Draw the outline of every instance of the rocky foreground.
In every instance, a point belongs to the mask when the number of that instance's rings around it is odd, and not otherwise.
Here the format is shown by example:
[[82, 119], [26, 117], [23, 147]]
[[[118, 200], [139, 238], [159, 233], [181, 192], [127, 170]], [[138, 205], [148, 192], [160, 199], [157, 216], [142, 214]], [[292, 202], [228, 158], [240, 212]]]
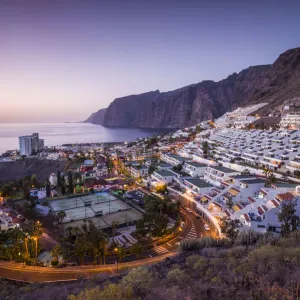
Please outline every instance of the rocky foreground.
[[37, 300], [35, 299], [54, 300], [68, 299], [73, 300], [135, 300], [139, 299], [150, 300], [155, 299], [168, 300], [197, 299], [210, 300], [229, 299], [234, 300], [242, 299], [273, 300], [282, 299], [286, 300], [299, 299], [300, 295], [300, 237], [299, 232], [294, 232], [290, 237], [275, 239], [267, 235], [253, 244], [250, 238], [241, 239], [233, 246], [222, 243], [217, 247], [213, 247], [208, 244], [201, 250], [183, 252], [172, 258], [168, 258], [163, 262], [147, 268], [142, 267], [128, 271], [123, 270], [121, 275], [107, 278], [102, 275], [93, 279], [64, 283], [54, 283], [32, 284], [10, 282], [6, 280], [0, 281], [0, 299]]
[[[45, 181], [51, 173], [56, 173], [58, 170], [63, 171], [67, 162], [66, 160], [56, 160], [58, 161], [44, 159], [34, 158], [28, 158], [9, 162], [0, 162], [0, 182], [4, 182], [13, 180], [17, 180], [26, 176], [32, 176], [32, 174], [36, 174], [37, 178], [41, 182]], [[44, 171], [47, 170], [47, 172]]]

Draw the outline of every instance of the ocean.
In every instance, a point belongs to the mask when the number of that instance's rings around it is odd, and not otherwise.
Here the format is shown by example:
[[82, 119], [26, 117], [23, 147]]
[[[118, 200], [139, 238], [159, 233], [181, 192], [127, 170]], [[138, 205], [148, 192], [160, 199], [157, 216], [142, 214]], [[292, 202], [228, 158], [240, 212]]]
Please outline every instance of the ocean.
[[5, 152], [7, 150], [11, 150], [18, 149], [18, 137], [24, 135], [30, 135], [35, 132], [39, 133], [41, 139], [45, 139], [45, 146], [55, 146], [70, 143], [74, 143], [117, 142], [132, 141], [138, 138], [143, 137], [151, 136], [159, 133], [170, 132], [170, 130], [160, 129], [139, 129], [117, 128], [106, 128], [100, 125], [96, 125], [84, 123], [0, 123], [0, 154]]

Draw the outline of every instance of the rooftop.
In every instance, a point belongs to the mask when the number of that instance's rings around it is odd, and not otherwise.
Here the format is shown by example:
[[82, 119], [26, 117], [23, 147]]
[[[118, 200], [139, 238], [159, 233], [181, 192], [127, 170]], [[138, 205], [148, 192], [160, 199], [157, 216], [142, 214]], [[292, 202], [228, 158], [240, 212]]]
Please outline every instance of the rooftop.
[[283, 183], [277, 182], [279, 183], [275, 183], [272, 185], [276, 188], [288, 188], [295, 189], [297, 186], [297, 184], [289, 183]]
[[263, 184], [266, 183], [264, 182], [266, 181], [260, 178], [256, 178], [258, 179], [252, 179], [244, 180], [240, 181], [245, 184], [261, 184], [259, 183]]
[[224, 173], [233, 173], [238, 172], [232, 169], [227, 168], [222, 166], [211, 166], [209, 167], [218, 171], [220, 171]]
[[153, 172], [156, 173], [163, 177], [169, 177], [174, 176], [176, 175], [172, 172], [167, 170], [157, 170]]
[[186, 162], [186, 164], [199, 168], [197, 167], [207, 167], [207, 165], [203, 164], [193, 161], [188, 161], [190, 162]]
[[190, 179], [186, 179], [184, 180], [195, 186], [199, 188], [211, 187], [215, 187], [209, 183], [206, 182], [198, 178], [188, 178]]
[[184, 157], [182, 157], [176, 154], [167, 154], [168, 156], [180, 161], [185, 161], [188, 160]]

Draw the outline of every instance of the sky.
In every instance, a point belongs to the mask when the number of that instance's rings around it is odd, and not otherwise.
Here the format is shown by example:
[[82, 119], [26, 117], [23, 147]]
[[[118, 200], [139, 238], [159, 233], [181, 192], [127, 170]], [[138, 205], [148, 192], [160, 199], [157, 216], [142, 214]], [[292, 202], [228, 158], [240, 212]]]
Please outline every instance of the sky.
[[91, 113], [108, 106], [115, 98], [154, 90], [167, 91], [204, 80], [220, 80], [235, 72], [254, 65], [271, 63], [285, 50], [300, 46], [300, 1], [288, 0], [283, 1], [271, 0], [211, 0], [207, 1], [177, 0], [57, 0], [0, 0], [0, 122], [51, 122], [80, 121], [86, 119]]

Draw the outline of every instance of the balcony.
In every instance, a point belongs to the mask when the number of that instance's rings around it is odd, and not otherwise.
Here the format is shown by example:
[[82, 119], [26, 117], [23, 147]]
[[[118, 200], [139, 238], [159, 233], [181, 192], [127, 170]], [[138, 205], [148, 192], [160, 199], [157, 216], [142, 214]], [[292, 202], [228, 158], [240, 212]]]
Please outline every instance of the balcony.
[[257, 159], [246, 157], [248, 156], [243, 156], [241, 157], [242, 159], [254, 164], [259, 161], [255, 160]]
[[291, 162], [287, 165], [286, 166], [287, 168], [293, 171], [300, 170], [300, 161], [289, 161]]

